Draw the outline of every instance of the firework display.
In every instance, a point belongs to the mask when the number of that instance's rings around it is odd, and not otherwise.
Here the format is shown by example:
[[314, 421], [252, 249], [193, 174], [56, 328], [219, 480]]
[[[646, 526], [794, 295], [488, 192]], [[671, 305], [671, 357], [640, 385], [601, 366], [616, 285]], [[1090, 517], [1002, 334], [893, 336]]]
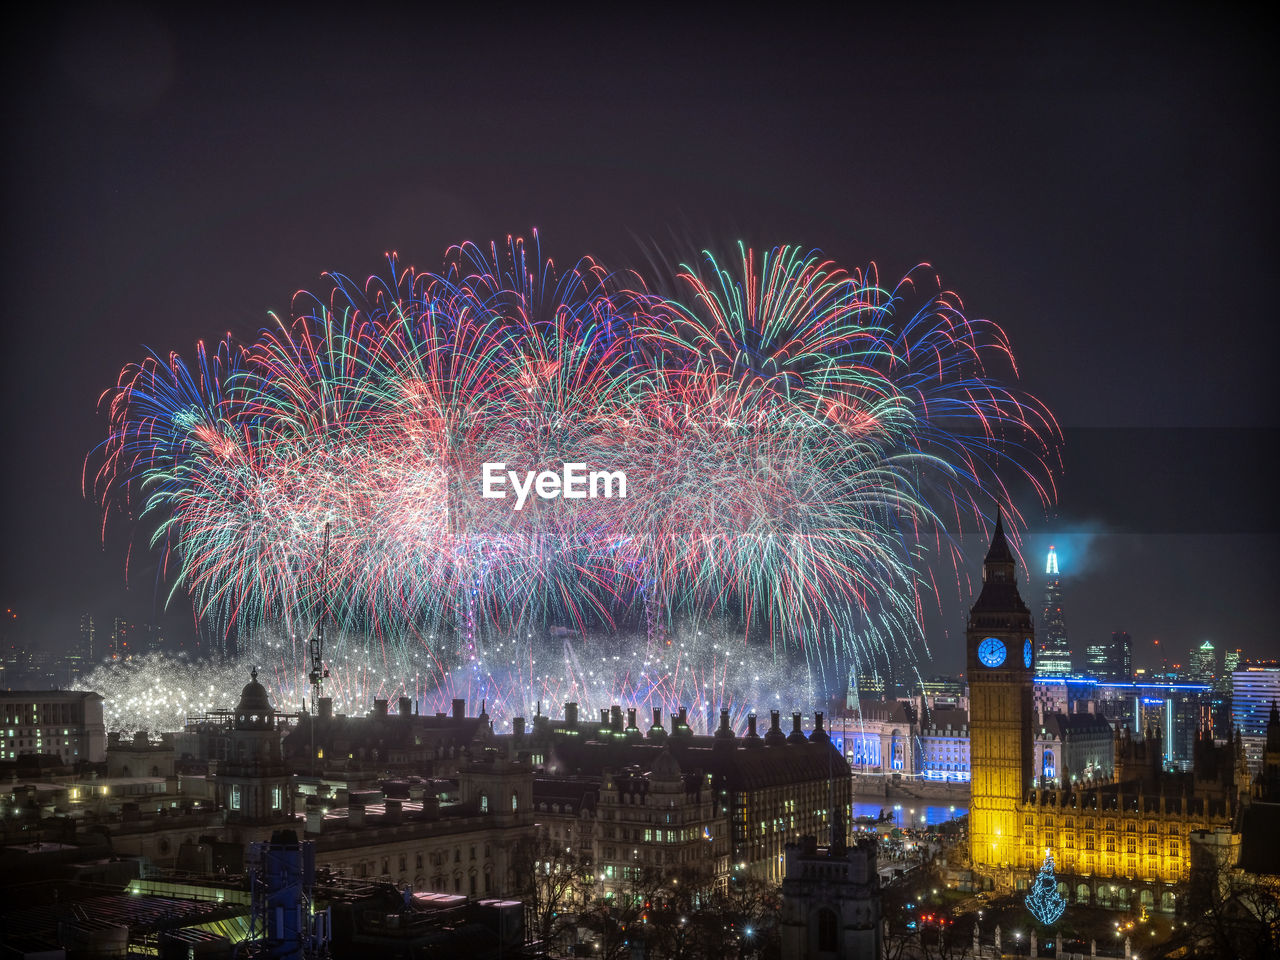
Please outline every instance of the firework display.
[[[588, 718], [602, 707], [625, 705], [643, 708], [658, 707], [668, 718], [684, 707], [695, 732], [713, 732], [722, 706], [729, 708], [735, 728], [743, 728], [748, 711], [789, 710], [809, 701], [814, 678], [800, 665], [754, 656], [737, 636], [723, 627], [674, 632], [660, 650], [647, 655], [643, 635], [633, 644], [569, 637], [544, 645], [530, 644], [527, 637], [491, 644], [479, 661], [447, 668], [426, 646], [371, 647], [366, 636], [335, 633], [325, 658], [330, 674], [324, 690], [337, 714], [364, 716], [379, 697], [393, 704], [407, 696], [418, 713], [449, 713], [454, 698], [464, 698], [475, 715], [484, 709], [500, 731], [509, 730], [513, 716], [562, 715], [564, 703], [578, 703]], [[252, 668], [257, 668], [278, 712], [290, 714], [307, 708], [309, 692], [305, 669], [305, 647], [272, 630], [259, 631], [245, 641], [245, 650], [232, 656], [200, 659], [154, 654], [100, 665], [86, 680], [89, 686], [103, 695], [107, 729], [125, 731], [180, 730], [188, 718], [233, 708]]]
[[[425, 703], [459, 690], [523, 712], [533, 701], [604, 698], [693, 706], [701, 683], [719, 703], [747, 709], [747, 662], [804, 663], [804, 679], [846, 677], [852, 663], [913, 653], [933, 558], [953, 557], [961, 518], [1016, 512], [1001, 478], [1013, 469], [1050, 500], [1058, 430], [1048, 410], [1004, 381], [1017, 371], [1000, 328], [965, 316], [959, 301], [923, 266], [887, 289], [874, 270], [846, 272], [814, 253], [787, 246], [720, 259], [710, 253], [661, 277], [613, 272], [586, 258], [559, 275], [536, 242], [455, 246], [436, 273], [398, 269], [361, 286], [335, 273], [324, 297], [305, 292], [253, 342], [197, 346], [194, 361], [155, 355], [125, 369], [102, 403], [111, 423], [88, 482], [106, 509], [140, 517], [160, 555], [171, 595], [189, 595], [202, 622], [263, 657], [280, 648], [278, 688], [288, 703], [299, 699], [296, 651], [324, 613], [337, 637], [326, 663], [340, 689], [346, 660], [384, 671], [378, 682], [352, 681], [353, 697], [404, 692]], [[610, 655], [621, 664], [592, 692], [587, 677]], [[328, 562], [320, 562], [325, 526], [331, 531]]]

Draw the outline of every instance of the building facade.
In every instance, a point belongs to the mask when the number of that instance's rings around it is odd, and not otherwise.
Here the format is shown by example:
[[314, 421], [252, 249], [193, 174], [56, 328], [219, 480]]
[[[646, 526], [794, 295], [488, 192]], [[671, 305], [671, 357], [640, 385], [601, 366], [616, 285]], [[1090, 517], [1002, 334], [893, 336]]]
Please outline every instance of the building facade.
[[881, 905], [876, 843], [867, 837], [847, 846], [837, 835], [829, 846], [820, 848], [810, 835], [787, 845], [785, 852], [785, 875], [782, 881], [781, 954], [783, 960], [847, 960], [882, 957], [883, 952]]
[[105, 760], [106, 734], [103, 716], [103, 697], [93, 692], [52, 690], [0, 691], [0, 759], [12, 760], [23, 754], [52, 755], [67, 765], [81, 761], [98, 762]]
[[1114, 631], [1109, 638], [1091, 644], [1086, 648], [1085, 667], [1084, 671], [1087, 676], [1102, 682], [1130, 683], [1133, 679], [1132, 656], [1132, 638], [1127, 631]]
[[1236, 669], [1232, 675], [1231, 711], [1233, 727], [1241, 734], [1250, 771], [1256, 773], [1261, 769], [1266, 738], [1266, 730], [1272, 702], [1280, 700], [1280, 666], [1254, 664]]

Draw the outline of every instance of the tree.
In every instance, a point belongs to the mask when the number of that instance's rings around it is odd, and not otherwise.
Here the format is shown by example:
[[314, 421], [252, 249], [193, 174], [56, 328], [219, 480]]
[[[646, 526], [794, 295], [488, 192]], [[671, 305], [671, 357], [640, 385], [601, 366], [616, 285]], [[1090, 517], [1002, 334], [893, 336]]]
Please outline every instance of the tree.
[[525, 906], [526, 939], [541, 944], [544, 950], [560, 938], [573, 922], [575, 913], [589, 900], [589, 892], [594, 880], [591, 859], [585, 854], [575, 852], [561, 843], [552, 841], [544, 832], [520, 845], [513, 860], [515, 879]]
[[1143, 957], [1167, 957], [1176, 956], [1202, 958], [1232, 957], [1241, 960], [1259, 960], [1280, 956], [1280, 876], [1247, 873], [1234, 866], [1236, 851], [1229, 847], [1213, 849], [1193, 845], [1191, 877], [1178, 891], [1178, 922], [1171, 937], [1151, 951], [1143, 951]]
[[1028, 911], [1042, 924], [1048, 926], [1056, 922], [1065, 911], [1066, 901], [1058, 892], [1057, 881], [1054, 871], [1054, 861], [1051, 853], [1046, 853], [1044, 862], [1025, 899]]
[[638, 868], [630, 880], [618, 888], [615, 896], [595, 898], [579, 915], [577, 923], [591, 932], [594, 938], [594, 956], [606, 960], [618, 960], [629, 955], [634, 941], [639, 940], [649, 943], [652, 935], [648, 922], [663, 901], [661, 896], [666, 884], [665, 878], [655, 867]]

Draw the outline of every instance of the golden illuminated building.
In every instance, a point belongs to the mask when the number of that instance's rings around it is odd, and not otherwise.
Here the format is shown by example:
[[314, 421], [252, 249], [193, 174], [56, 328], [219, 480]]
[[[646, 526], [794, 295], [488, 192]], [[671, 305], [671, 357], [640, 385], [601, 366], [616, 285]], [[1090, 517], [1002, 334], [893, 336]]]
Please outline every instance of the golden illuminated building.
[[1189, 879], [1192, 843], [1206, 836], [1230, 835], [1249, 796], [1250, 783], [1238, 732], [1224, 744], [1216, 744], [1207, 729], [1196, 738], [1192, 771], [1174, 774], [1164, 769], [1164, 744], [1157, 729], [1149, 730], [1145, 739], [1135, 739], [1127, 729], [1117, 731], [1113, 744], [1113, 773], [1108, 777], [1074, 782], [1064, 762], [1057, 776], [1062, 788], [1037, 789], [1033, 770], [1035, 722], [1032, 701], [1035, 644], [1032, 619], [1016, 588], [1016, 566], [999, 518], [984, 565], [982, 590], [971, 610], [966, 637], [971, 703], [970, 723], [972, 780], [970, 823], [971, 860], [975, 872], [1001, 890], [1025, 886], [1049, 851], [1055, 859], [1060, 891], [1074, 903], [1126, 909], [1175, 909], [1174, 884]]

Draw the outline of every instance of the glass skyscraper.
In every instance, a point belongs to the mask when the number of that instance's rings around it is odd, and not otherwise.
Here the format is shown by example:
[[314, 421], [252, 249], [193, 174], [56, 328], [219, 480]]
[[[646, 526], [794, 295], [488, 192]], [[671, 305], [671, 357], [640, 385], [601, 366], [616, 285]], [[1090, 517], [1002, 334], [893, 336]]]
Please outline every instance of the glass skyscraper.
[[1054, 547], [1050, 546], [1045, 569], [1047, 579], [1046, 583], [1041, 635], [1035, 671], [1038, 676], [1065, 676], [1070, 674], [1072, 666], [1062, 602], [1062, 591], [1056, 552]]

